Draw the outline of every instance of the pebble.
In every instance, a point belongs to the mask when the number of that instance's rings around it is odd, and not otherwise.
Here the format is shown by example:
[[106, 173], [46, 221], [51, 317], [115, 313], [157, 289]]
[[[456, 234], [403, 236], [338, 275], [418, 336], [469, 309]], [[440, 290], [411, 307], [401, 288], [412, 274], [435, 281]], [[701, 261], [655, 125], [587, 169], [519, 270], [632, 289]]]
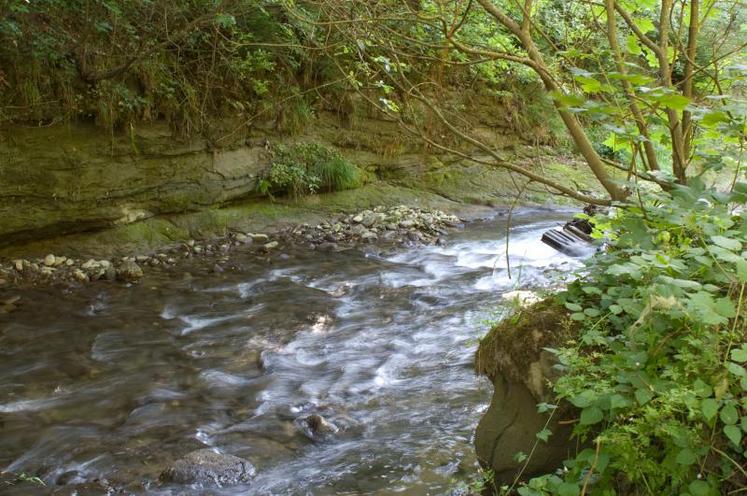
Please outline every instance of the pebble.
[[[217, 238], [210, 244], [199, 244], [193, 239], [153, 255], [124, 256], [117, 259], [116, 267], [110, 260], [88, 259], [84, 261], [50, 254], [36, 261], [15, 259], [6, 264], [0, 263], [0, 284], [16, 283], [25, 280], [48, 284], [52, 281], [76, 281], [83, 283], [99, 280], [119, 280], [132, 283], [144, 276], [142, 267], [171, 266], [202, 252], [214, 273], [221, 273], [230, 261], [228, 253], [236, 246], [247, 246], [259, 242], [260, 252], [267, 253], [277, 249], [281, 244], [299, 247], [306, 246], [309, 250], [340, 251], [357, 243], [383, 242], [400, 244], [406, 241], [429, 244], [443, 244], [447, 228], [462, 225], [460, 218], [439, 211], [401, 206], [391, 207], [376, 207], [350, 215], [342, 214], [316, 225], [300, 224], [278, 232], [271, 238], [268, 234], [256, 233], [235, 233], [223, 238]], [[273, 256], [285, 258], [288, 254], [276, 252]]]

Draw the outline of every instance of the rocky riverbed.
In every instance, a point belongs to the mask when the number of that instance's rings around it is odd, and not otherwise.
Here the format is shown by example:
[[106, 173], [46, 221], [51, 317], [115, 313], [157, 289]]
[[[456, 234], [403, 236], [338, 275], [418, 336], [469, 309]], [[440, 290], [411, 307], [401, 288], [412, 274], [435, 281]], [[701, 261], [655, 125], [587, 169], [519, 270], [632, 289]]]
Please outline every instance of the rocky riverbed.
[[[0, 375], [9, 379], [0, 383], [0, 429], [4, 443], [0, 455], [0, 494], [11, 496], [130, 494], [154, 496], [207, 496], [287, 494], [418, 494], [453, 495], [455, 482], [468, 479], [477, 466], [471, 439], [490, 397], [489, 383], [474, 376], [473, 361], [477, 339], [487, 324], [529, 294], [515, 291], [552, 287], [556, 273], [574, 267], [575, 261], [538, 242], [539, 236], [563, 218], [555, 213], [516, 210], [508, 255], [522, 281], [509, 277], [505, 268], [505, 218], [495, 215], [450, 231], [454, 218], [435, 218], [432, 211], [417, 211], [420, 227], [407, 223], [416, 213], [374, 209], [352, 215], [339, 215], [305, 226], [297, 224], [263, 236], [244, 232], [223, 239], [180, 244], [150, 257], [158, 264], [130, 255], [145, 274], [140, 284], [71, 281], [75, 288], [24, 285], [0, 290], [0, 306], [13, 311], [0, 317]], [[123, 261], [119, 258], [96, 269], [113, 278]], [[361, 226], [377, 235], [375, 242], [363, 243]], [[70, 270], [64, 260], [55, 272]], [[416, 230], [424, 239], [409, 239]], [[325, 238], [336, 230], [336, 242]]]
[[[249, 250], [261, 256], [275, 255], [282, 256], [283, 248], [289, 245], [306, 247], [311, 250], [340, 251], [362, 243], [376, 243], [384, 245], [441, 243], [448, 230], [462, 225], [462, 219], [438, 210], [415, 208], [400, 205], [392, 207], [377, 207], [352, 214], [340, 214], [314, 225], [302, 224], [285, 227], [269, 233], [232, 232], [225, 236], [206, 240], [193, 240], [167, 247], [152, 254], [129, 254], [117, 259], [76, 258], [57, 254], [49, 254], [42, 258], [0, 261], [0, 285], [77, 285], [100, 281], [136, 282], [143, 277], [146, 271], [153, 268], [175, 269], [183, 259], [202, 258], [215, 272], [221, 272], [228, 261], [230, 252], [237, 250]], [[6, 307], [12, 304], [0, 306], [0, 313]]]

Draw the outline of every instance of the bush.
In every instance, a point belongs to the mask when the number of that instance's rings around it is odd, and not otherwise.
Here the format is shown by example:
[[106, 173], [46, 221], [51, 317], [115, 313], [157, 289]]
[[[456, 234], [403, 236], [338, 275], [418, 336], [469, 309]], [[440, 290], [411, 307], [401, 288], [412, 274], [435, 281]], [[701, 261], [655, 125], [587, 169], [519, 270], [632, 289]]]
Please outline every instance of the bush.
[[734, 193], [718, 193], [695, 183], [687, 187], [677, 187], [671, 194], [661, 193], [644, 198], [639, 206], [621, 208], [613, 219], [598, 219], [598, 234], [611, 240], [609, 249], [592, 258], [585, 274], [560, 295], [561, 301], [583, 328], [575, 341], [556, 351], [564, 374], [554, 385], [559, 401], [569, 401], [581, 411], [574, 431], [589, 447], [567, 462], [565, 472], [536, 478], [517, 490], [523, 496], [554, 494], [665, 494], [694, 496], [742, 493], [747, 486], [745, 439], [747, 432], [747, 356], [745, 306], [747, 282], [747, 212], [733, 213], [747, 202], [747, 184], [737, 184]]
[[356, 188], [361, 185], [362, 177], [361, 170], [353, 164], [342, 157], [338, 151], [317, 143], [303, 143], [290, 146], [280, 145], [274, 149], [274, 158], [269, 168], [258, 182], [258, 192], [265, 194], [286, 194], [295, 198], [309, 194], [320, 192], [330, 192]]

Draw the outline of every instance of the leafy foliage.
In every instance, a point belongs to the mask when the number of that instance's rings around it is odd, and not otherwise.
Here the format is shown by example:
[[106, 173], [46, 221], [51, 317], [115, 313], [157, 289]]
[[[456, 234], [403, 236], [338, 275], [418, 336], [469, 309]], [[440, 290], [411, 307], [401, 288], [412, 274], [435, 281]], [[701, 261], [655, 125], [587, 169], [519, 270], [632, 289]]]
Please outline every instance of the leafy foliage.
[[278, 146], [274, 151], [275, 156], [268, 170], [258, 181], [258, 191], [264, 194], [288, 194], [293, 197], [297, 197], [320, 192], [329, 192], [355, 188], [360, 186], [362, 179], [362, 173], [359, 168], [342, 157], [338, 151], [317, 143], [301, 143], [290, 146]]
[[11, 0], [0, 3], [0, 121], [49, 123], [61, 120], [91, 120], [105, 127], [115, 128], [142, 121], [165, 119], [184, 134], [206, 131], [210, 118], [217, 116], [262, 116], [266, 121], [278, 117], [275, 102], [300, 95], [303, 86], [316, 84], [313, 52], [296, 48], [304, 43], [303, 34], [275, 1], [270, 0], [225, 2], [187, 1], [183, 2], [116, 0]]
[[689, 186], [679, 186], [670, 193], [648, 194], [638, 206], [627, 206], [611, 218], [597, 219], [597, 237], [609, 240], [609, 248], [592, 258], [583, 276], [559, 296], [572, 316], [584, 326], [576, 341], [556, 352], [564, 375], [554, 385], [559, 398], [579, 407], [580, 417], [574, 432], [592, 446], [566, 462], [566, 472], [536, 478], [518, 490], [524, 496], [546, 494], [649, 494], [714, 495], [747, 488], [745, 465], [747, 430], [747, 308], [747, 211], [747, 184], [737, 183], [733, 193], [719, 193], [694, 180]]

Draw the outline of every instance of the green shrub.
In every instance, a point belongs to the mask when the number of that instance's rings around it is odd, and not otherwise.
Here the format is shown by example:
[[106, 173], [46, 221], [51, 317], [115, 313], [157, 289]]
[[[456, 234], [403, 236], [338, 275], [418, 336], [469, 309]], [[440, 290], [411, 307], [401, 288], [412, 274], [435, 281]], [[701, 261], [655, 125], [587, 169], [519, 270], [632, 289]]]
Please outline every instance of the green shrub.
[[268, 169], [258, 182], [258, 191], [263, 194], [286, 194], [292, 197], [298, 197], [319, 192], [330, 192], [356, 188], [360, 186], [362, 181], [362, 174], [360, 169], [340, 155], [338, 151], [317, 143], [300, 143], [289, 146], [280, 145], [275, 148], [273, 161]]
[[612, 240], [608, 249], [593, 257], [585, 274], [560, 295], [560, 300], [582, 328], [576, 340], [556, 352], [564, 374], [554, 385], [559, 401], [569, 401], [581, 411], [574, 431], [589, 446], [566, 463], [566, 471], [533, 479], [517, 489], [522, 496], [554, 494], [622, 495], [657, 494], [694, 496], [743, 493], [747, 487], [746, 453], [747, 423], [747, 328], [746, 309], [747, 292], [747, 213], [742, 209], [747, 200], [747, 184], [737, 183], [733, 193], [721, 193], [704, 188], [697, 180], [688, 187], [677, 187], [671, 194], [661, 193], [645, 196], [637, 206], [628, 205], [613, 218], [598, 218], [598, 234]]

